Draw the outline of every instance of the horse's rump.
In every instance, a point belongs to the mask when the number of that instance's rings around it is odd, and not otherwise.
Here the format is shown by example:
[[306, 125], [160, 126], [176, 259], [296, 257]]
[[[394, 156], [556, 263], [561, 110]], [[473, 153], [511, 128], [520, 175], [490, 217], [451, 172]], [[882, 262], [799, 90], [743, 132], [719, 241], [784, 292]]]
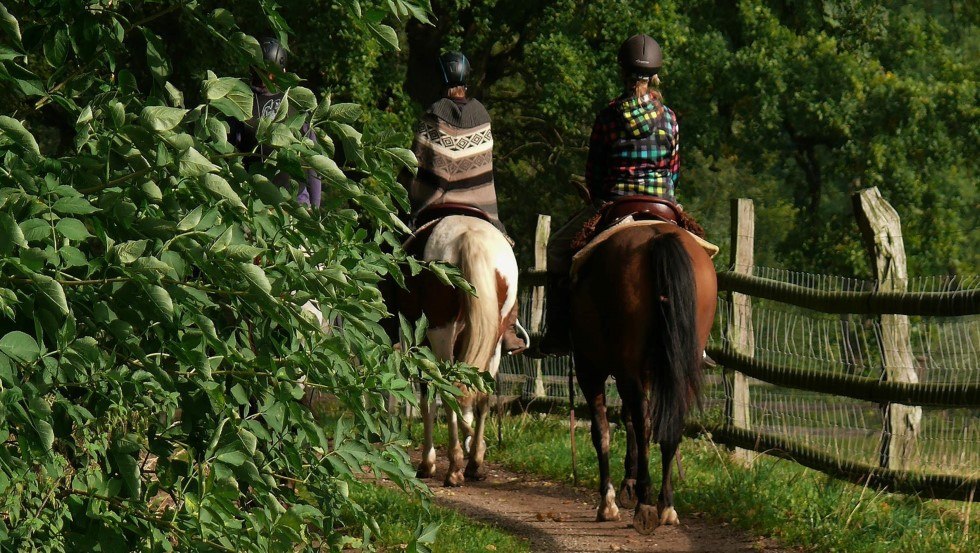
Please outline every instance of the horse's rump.
[[707, 253], [694, 237], [672, 225], [640, 225], [617, 232], [600, 243], [578, 266], [578, 276], [573, 297], [573, 338], [576, 354], [589, 358], [589, 366], [608, 367], [608, 374], [629, 382], [651, 382], [655, 388], [654, 420], [659, 421], [654, 429], [656, 436], [676, 433], [698, 389], [701, 353], [713, 320], [716, 289], [714, 270]]

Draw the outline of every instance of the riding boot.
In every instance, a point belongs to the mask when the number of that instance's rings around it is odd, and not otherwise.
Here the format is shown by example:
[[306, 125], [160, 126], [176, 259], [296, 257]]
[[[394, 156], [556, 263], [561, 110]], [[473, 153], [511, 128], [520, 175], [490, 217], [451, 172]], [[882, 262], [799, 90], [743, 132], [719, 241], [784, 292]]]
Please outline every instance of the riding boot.
[[571, 312], [570, 307], [570, 284], [566, 276], [549, 273], [547, 277], [546, 294], [546, 325], [545, 334], [542, 338], [538, 348], [541, 353], [547, 355], [561, 355], [566, 354], [571, 350], [570, 329]]
[[518, 307], [515, 303], [514, 307], [511, 311], [504, 322], [505, 330], [502, 337], [502, 343], [501, 348], [505, 355], [515, 355], [521, 353], [527, 349], [528, 345], [525, 340], [518, 336], [517, 331], [517, 325]]

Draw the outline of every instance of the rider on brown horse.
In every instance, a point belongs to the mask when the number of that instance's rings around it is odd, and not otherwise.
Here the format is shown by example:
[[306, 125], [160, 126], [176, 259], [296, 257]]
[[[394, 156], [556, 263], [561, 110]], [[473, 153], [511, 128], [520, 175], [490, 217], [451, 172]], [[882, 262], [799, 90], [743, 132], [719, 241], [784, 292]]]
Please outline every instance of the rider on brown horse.
[[[660, 81], [657, 75], [662, 63], [661, 48], [655, 40], [645, 35], [635, 35], [622, 44], [618, 57], [625, 87], [624, 93], [609, 103], [596, 117], [591, 136], [586, 171], [586, 185], [595, 208], [622, 196], [653, 196], [674, 202], [679, 168], [679, 130], [675, 113], [665, 105], [657, 87]], [[583, 226], [595, 213], [594, 208], [584, 208], [552, 235], [548, 247], [548, 270], [546, 335], [540, 343], [540, 352], [547, 354], [562, 354], [570, 350], [569, 273], [574, 252], [573, 242]]]
[[[506, 236], [506, 231], [499, 219], [493, 176], [493, 142], [489, 113], [478, 100], [467, 97], [467, 81], [471, 64], [461, 52], [446, 52], [438, 60], [445, 95], [427, 109], [417, 127], [413, 148], [419, 163], [417, 174], [408, 187], [412, 211], [410, 219], [412, 228], [420, 226], [426, 218], [426, 210], [438, 205], [457, 204], [477, 208], [486, 214], [490, 222]], [[503, 335], [502, 349], [510, 355], [526, 350], [526, 343], [515, 334], [516, 308]]]

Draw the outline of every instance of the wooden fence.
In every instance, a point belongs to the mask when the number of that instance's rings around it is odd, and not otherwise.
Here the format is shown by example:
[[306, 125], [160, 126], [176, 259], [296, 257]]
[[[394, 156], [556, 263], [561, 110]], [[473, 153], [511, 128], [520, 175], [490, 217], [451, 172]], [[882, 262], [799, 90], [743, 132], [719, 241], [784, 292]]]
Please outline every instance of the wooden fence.
[[[721, 343], [709, 347], [707, 354], [724, 369], [724, 415], [720, 423], [697, 422], [693, 428], [734, 449], [736, 457], [750, 463], [750, 450], [789, 458], [809, 467], [848, 480], [931, 497], [972, 501], [980, 484], [980, 465], [970, 474], [935, 474], [918, 465], [916, 441], [920, 433], [923, 406], [963, 410], [972, 418], [980, 407], [980, 381], [960, 383], [919, 383], [910, 343], [910, 317], [968, 317], [980, 314], [980, 290], [908, 293], [908, 279], [899, 217], [874, 187], [853, 195], [854, 208], [875, 275], [876, 287], [870, 292], [826, 291], [753, 276], [754, 217], [752, 200], [733, 200], [730, 271], [719, 272], [720, 305], [725, 309]], [[877, 378], [780, 364], [756, 358], [753, 298], [791, 305], [821, 313], [875, 316], [880, 333], [880, 374]], [[766, 429], [764, 424], [756, 427], [751, 419], [752, 387], [772, 385], [879, 404], [882, 414], [877, 464], [851, 458], [846, 451], [830, 454]], [[541, 215], [537, 234], [535, 271], [522, 275], [522, 286], [531, 287], [531, 333], [536, 336], [542, 330], [544, 253], [550, 219]], [[529, 377], [524, 396], [544, 397], [546, 379], [537, 360], [536, 370]], [[980, 447], [966, 442], [963, 447]]]

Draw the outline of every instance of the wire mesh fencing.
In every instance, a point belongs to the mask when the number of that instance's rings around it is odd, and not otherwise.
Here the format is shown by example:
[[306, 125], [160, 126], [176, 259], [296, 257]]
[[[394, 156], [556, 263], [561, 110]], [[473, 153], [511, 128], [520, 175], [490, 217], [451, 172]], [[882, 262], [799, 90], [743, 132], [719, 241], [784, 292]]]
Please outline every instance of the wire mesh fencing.
[[[768, 299], [752, 299], [750, 350], [739, 352], [759, 364], [791, 372], [799, 382], [781, 386], [750, 378], [748, 405], [739, 405], [725, 384], [724, 367], [707, 368], [701, 409], [691, 414], [691, 422], [709, 429], [731, 428], [728, 411], [744, 407], [748, 414], [747, 428], [739, 429], [742, 436], [756, 436], [756, 444], [778, 443], [783, 449], [804, 451], [809, 455], [828, 461], [822, 464], [866, 468], [882, 467], [887, 442], [897, 438], [889, 427], [888, 404], [851, 397], [847, 377], [857, 377], [872, 384], [887, 381], [886, 359], [894, 358], [886, 348], [899, 347], [906, 351], [918, 382], [912, 386], [967, 392], [968, 401], [944, 406], [941, 396], [924, 407], [909, 407], [914, 436], [910, 475], [937, 476], [949, 482], [975, 486], [980, 476], [980, 404], [971, 403], [980, 384], [980, 316], [913, 316], [903, 318], [909, 342], [898, 347], [887, 340], [881, 317], [874, 314], [826, 313]], [[569, 374], [573, 365], [570, 357], [535, 358], [505, 358], [501, 364], [500, 387], [502, 395], [567, 403], [569, 396]], [[786, 284], [829, 293], [874, 292], [879, 286], [873, 281], [829, 275], [818, 275], [768, 268], [754, 268], [754, 275]], [[957, 293], [980, 289], [980, 277], [939, 276], [908, 279], [906, 295]], [[724, 293], [719, 299], [716, 319], [708, 351], [732, 352], [735, 348], [730, 340], [733, 306]], [[807, 390], [807, 380], [819, 376], [840, 379], [840, 390], [834, 393]], [[520, 293], [522, 319], [531, 320], [531, 288]], [[619, 405], [614, 381], [608, 382], [608, 404]], [[580, 393], [575, 389], [577, 405], [583, 401]]]

